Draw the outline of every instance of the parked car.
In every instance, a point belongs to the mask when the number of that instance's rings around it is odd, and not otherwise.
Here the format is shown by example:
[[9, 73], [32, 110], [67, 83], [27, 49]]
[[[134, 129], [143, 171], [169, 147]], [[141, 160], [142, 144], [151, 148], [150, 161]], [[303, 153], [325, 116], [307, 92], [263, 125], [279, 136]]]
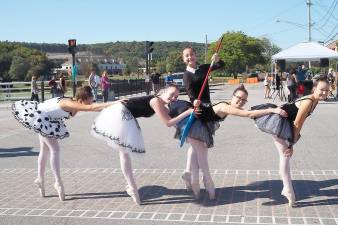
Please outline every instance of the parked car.
[[185, 89], [184, 85], [183, 76], [184, 73], [182, 72], [177, 72], [179, 73], [174, 73], [170, 75], [173, 83], [178, 87], [180, 91], [184, 91]]
[[265, 73], [263, 73], [259, 71], [256, 71], [252, 72], [248, 74], [248, 78], [257, 78], [259, 82], [260, 81], [264, 81], [265, 77]]
[[249, 78], [258, 78], [258, 73], [256, 72], [252, 72], [249, 74]]

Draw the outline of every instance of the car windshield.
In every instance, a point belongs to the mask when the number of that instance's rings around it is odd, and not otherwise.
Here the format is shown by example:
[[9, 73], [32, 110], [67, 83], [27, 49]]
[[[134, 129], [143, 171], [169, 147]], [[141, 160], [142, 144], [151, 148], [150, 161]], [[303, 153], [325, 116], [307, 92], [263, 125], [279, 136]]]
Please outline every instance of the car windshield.
[[173, 74], [170, 76], [174, 79], [183, 79], [183, 74]]

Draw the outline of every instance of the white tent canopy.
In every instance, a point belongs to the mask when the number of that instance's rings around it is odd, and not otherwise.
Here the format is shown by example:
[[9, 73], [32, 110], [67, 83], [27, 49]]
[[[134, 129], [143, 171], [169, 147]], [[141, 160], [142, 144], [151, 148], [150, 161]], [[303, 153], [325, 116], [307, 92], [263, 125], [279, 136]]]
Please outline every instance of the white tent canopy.
[[272, 60], [274, 61], [283, 59], [290, 62], [305, 61], [319, 61], [321, 58], [338, 59], [338, 52], [336, 52], [315, 42], [306, 42], [304, 43], [300, 43], [282, 51], [272, 56]]

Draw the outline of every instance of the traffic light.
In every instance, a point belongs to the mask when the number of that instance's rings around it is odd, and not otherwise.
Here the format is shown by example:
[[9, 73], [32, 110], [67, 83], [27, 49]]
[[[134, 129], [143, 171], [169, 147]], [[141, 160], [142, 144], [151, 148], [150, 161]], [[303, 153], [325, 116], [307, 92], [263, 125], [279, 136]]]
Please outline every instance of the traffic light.
[[145, 44], [145, 53], [148, 54], [150, 53], [155, 49], [151, 46], [155, 43], [151, 41], [146, 41]]
[[76, 87], [77, 82], [76, 79], [77, 72], [77, 68], [75, 64], [76, 43], [76, 39], [69, 39], [68, 42], [68, 50], [71, 55], [72, 53], [72, 72], [73, 88], [73, 97], [75, 97]]
[[76, 44], [76, 39], [69, 39], [68, 42], [68, 49], [69, 53], [74, 54], [75, 54]]

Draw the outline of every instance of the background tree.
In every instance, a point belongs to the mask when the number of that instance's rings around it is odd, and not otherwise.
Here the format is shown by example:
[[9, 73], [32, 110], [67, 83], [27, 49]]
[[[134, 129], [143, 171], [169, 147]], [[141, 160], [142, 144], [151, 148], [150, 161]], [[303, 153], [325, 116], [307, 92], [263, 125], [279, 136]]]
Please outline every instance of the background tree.
[[33, 75], [35, 75], [39, 77], [41, 76], [44, 78], [42, 79], [47, 79], [47, 76], [51, 73], [51, 69], [54, 65], [54, 63], [48, 60], [44, 54], [36, 54], [38, 55], [34, 55], [29, 58], [30, 63], [30, 67], [27, 73], [26, 80], [30, 80]]
[[165, 60], [159, 60], [161, 61], [157, 61], [156, 66], [156, 70], [161, 74], [165, 73], [167, 72], [166, 67], [167, 64]]
[[8, 73], [10, 77], [11, 80], [18, 81], [29, 80], [27, 76], [27, 73], [30, 67], [28, 60], [20, 56], [13, 56], [11, 66]]
[[0, 42], [0, 75], [3, 80], [9, 80], [11, 79], [17, 81], [30, 80], [32, 75], [35, 74], [38, 76], [43, 75], [49, 75], [53, 64], [52, 62], [48, 60], [45, 54], [35, 49], [25, 47], [21, 44], [5, 42]]
[[10, 53], [6, 52], [7, 53], [0, 53], [0, 81], [2, 81], [7, 82], [5, 81], [10, 81], [10, 77], [8, 73], [10, 69], [12, 62], [12, 55]]
[[137, 73], [139, 66], [140, 68], [139, 59], [136, 57], [134, 57], [130, 59], [126, 62], [126, 64], [128, 67], [129, 73]]
[[[219, 54], [220, 58], [225, 62], [224, 70], [228, 73], [232, 74], [237, 79], [237, 74], [246, 71], [246, 66], [251, 67], [257, 64], [265, 63], [265, 58], [263, 54], [264, 48], [261, 41], [255, 38], [247, 36], [242, 32], [229, 32], [225, 33]], [[211, 44], [209, 48], [208, 53], [209, 61], [216, 48], [216, 42]]]
[[[258, 39], [248, 36], [241, 32], [227, 32], [224, 39], [223, 46], [220, 53], [221, 58], [225, 61], [226, 65], [225, 70], [219, 73], [224, 74], [223, 72], [236, 75], [246, 70], [246, 68], [253, 69], [261, 68], [265, 69], [269, 68], [270, 56], [278, 52], [279, 48], [267, 39]], [[48, 59], [41, 59], [45, 54], [40, 52], [41, 50], [45, 52], [60, 52], [68, 55], [66, 44], [28, 43], [6, 42], [0, 42], [0, 78], [4, 79], [9, 77], [8, 72], [11, 66], [13, 56], [20, 56], [27, 60], [32, 68], [29, 73], [29, 77], [34, 72], [38, 72], [44, 74], [49, 74], [48, 69], [53, 67]], [[90, 55], [95, 54], [104, 55], [117, 61], [122, 64], [128, 64], [128, 70], [132, 73], [139, 71], [138, 68], [145, 67], [145, 57], [144, 55], [145, 45], [144, 41], [140, 42], [124, 42], [119, 41], [115, 42], [84, 45], [78, 45], [78, 52], [85, 51]], [[204, 53], [205, 43], [179, 42], [155, 42], [152, 47], [154, 48], [152, 55], [151, 68], [155, 67], [162, 73], [170, 71], [177, 72], [184, 71], [185, 67], [181, 58], [182, 50], [186, 47], [191, 47], [196, 50], [198, 63], [204, 63]], [[80, 73], [89, 76], [91, 65], [81, 61]], [[208, 53], [208, 64], [210, 61], [210, 57], [213, 52], [214, 43], [210, 45]], [[58, 61], [57, 64], [61, 64], [65, 61]], [[37, 64], [44, 64], [39, 66]]]
[[166, 69], [167, 71], [178, 72], [184, 71], [186, 67], [182, 59], [182, 55], [181, 51], [170, 52], [166, 59]]
[[261, 70], [270, 71], [271, 69], [271, 57], [275, 54], [276, 54], [282, 50], [281, 48], [274, 44], [268, 39], [267, 38], [264, 38], [260, 39], [262, 43], [264, 50], [264, 52], [262, 53], [265, 58], [266, 63], [264, 64], [258, 65], [255, 67], [259, 69], [257, 70]]
[[127, 63], [126, 66], [124, 70], [123, 71], [123, 75], [128, 76], [131, 74], [131, 69], [129, 65]]

